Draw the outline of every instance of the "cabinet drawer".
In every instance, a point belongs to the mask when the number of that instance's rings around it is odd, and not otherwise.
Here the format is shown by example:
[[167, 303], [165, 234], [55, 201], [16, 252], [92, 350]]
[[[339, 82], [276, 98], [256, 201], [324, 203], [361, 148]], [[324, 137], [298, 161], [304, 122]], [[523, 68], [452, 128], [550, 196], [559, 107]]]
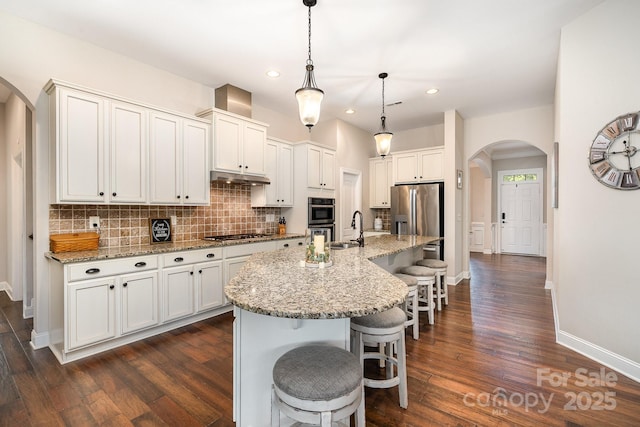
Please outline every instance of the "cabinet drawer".
[[100, 261], [72, 264], [68, 265], [68, 281], [75, 281], [107, 276], [118, 275], [133, 272], [157, 269], [158, 265], [158, 257], [155, 255], [149, 255], [147, 256], [130, 257], [111, 260]]
[[168, 267], [190, 264], [209, 261], [222, 260], [222, 248], [211, 248], [207, 249], [202, 249], [169, 253], [163, 255], [163, 266]]
[[228, 258], [249, 255], [260, 252], [272, 251], [274, 249], [273, 240], [268, 242], [263, 242], [244, 244], [229, 246], [224, 248], [225, 258]]
[[276, 247], [276, 249], [291, 248], [302, 247], [304, 244], [304, 238], [301, 238], [297, 239], [293, 239], [277, 240], [275, 241]]

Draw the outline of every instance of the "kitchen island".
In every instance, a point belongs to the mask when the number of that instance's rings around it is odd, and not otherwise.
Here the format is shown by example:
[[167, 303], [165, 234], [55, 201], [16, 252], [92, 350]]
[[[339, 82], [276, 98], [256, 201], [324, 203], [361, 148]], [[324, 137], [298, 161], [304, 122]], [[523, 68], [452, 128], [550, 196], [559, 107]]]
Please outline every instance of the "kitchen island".
[[325, 268], [311, 268], [300, 264], [305, 255], [305, 248], [299, 248], [252, 255], [244, 266], [225, 288], [225, 295], [234, 306], [234, 419], [239, 427], [267, 426], [270, 422], [270, 397], [272, 368], [277, 358], [292, 348], [309, 343], [323, 343], [349, 349], [350, 333], [350, 318], [383, 311], [403, 302], [407, 291], [405, 283], [392, 275], [393, 269], [384, 267], [398, 265], [398, 258], [407, 263], [422, 258], [422, 246], [437, 239], [435, 237], [384, 235], [366, 239], [365, 246], [331, 251], [332, 266]]

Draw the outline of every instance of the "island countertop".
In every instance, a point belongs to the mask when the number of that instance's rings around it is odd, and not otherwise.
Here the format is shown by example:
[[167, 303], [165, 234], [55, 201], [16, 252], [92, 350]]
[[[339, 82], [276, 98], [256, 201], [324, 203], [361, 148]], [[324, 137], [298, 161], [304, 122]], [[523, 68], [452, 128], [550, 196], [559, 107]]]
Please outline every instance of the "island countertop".
[[230, 302], [242, 309], [252, 312], [277, 317], [304, 319], [331, 319], [363, 316], [386, 310], [404, 301], [407, 291], [406, 284], [375, 264], [370, 260], [403, 252], [436, 241], [437, 237], [417, 236], [380, 235], [365, 239], [365, 246], [331, 251], [333, 265], [322, 269], [300, 266], [300, 261], [304, 260], [305, 248], [299, 248], [254, 254], [225, 288], [225, 293]]

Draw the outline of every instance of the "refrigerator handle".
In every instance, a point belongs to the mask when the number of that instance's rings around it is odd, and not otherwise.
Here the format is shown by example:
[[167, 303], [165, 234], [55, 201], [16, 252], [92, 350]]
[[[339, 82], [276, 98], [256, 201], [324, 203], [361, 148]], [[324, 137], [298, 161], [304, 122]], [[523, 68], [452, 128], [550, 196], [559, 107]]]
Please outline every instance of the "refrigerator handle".
[[417, 219], [417, 209], [416, 205], [417, 201], [417, 189], [410, 189], [410, 204], [409, 202], [410, 210], [410, 216], [408, 234], [413, 235], [417, 233], [416, 223]]

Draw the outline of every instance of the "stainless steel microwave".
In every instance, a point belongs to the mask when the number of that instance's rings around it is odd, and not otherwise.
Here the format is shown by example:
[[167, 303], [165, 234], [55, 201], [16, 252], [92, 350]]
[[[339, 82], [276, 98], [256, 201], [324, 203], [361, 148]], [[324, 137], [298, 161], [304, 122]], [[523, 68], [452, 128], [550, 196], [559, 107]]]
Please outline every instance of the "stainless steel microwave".
[[334, 224], [335, 220], [335, 199], [331, 198], [322, 198], [308, 197], [308, 226]]

